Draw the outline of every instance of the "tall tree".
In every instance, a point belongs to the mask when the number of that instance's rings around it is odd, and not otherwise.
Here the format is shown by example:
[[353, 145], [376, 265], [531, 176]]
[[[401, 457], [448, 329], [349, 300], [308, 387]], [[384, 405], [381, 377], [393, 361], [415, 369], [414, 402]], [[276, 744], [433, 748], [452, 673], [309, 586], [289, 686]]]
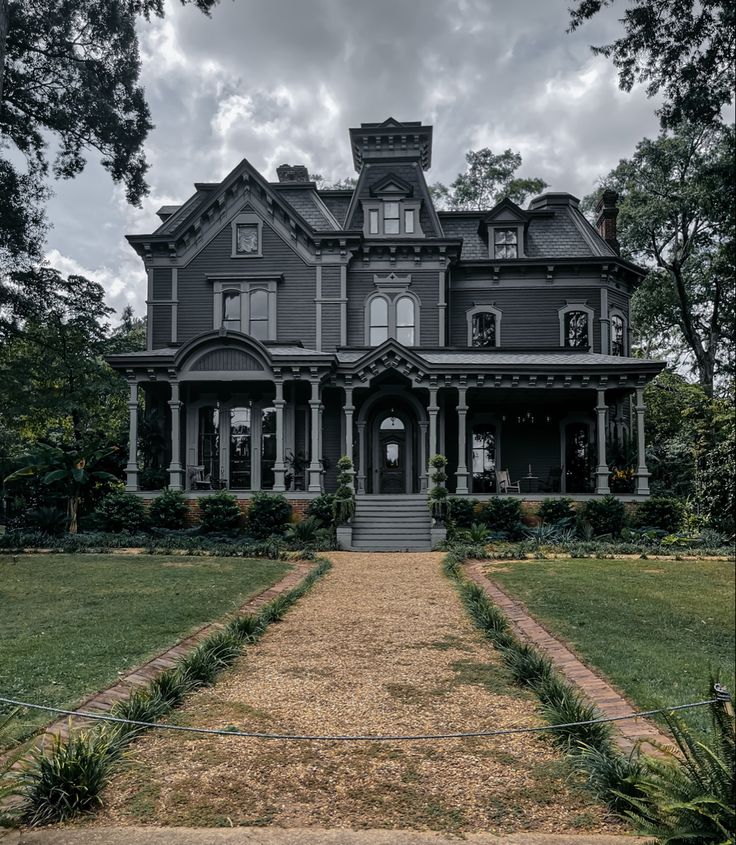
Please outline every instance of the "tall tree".
[[[611, 58], [619, 73], [619, 86], [629, 92], [636, 82], [644, 83], [649, 97], [661, 93], [666, 101], [658, 112], [664, 126], [675, 126], [684, 120], [700, 122], [718, 122], [722, 108], [732, 102], [736, 83], [736, 4], [731, 0], [630, 0], [623, 14], [624, 35], [607, 45], [592, 47], [593, 52]], [[570, 31], [574, 31], [606, 7], [614, 5], [615, 0], [578, 0], [570, 11]]]
[[541, 178], [522, 178], [514, 175], [521, 166], [523, 160], [520, 154], [509, 149], [500, 154], [494, 154], [488, 147], [475, 151], [469, 151], [465, 156], [467, 166], [465, 172], [459, 174], [452, 184], [448, 187], [438, 182], [431, 185], [431, 193], [437, 203], [452, 210], [488, 210], [505, 197], [521, 205], [530, 194], [537, 194], [547, 187], [547, 183]]
[[736, 306], [733, 263], [734, 235], [734, 211], [730, 196], [734, 179], [734, 127], [683, 124], [674, 131], [662, 131], [658, 138], [641, 140], [631, 158], [623, 161], [603, 179], [603, 187], [615, 189], [620, 195], [619, 236], [623, 253], [652, 271], [632, 301], [632, 316], [639, 332], [675, 357], [683, 352], [693, 365], [702, 387], [711, 394], [717, 374], [732, 375]]

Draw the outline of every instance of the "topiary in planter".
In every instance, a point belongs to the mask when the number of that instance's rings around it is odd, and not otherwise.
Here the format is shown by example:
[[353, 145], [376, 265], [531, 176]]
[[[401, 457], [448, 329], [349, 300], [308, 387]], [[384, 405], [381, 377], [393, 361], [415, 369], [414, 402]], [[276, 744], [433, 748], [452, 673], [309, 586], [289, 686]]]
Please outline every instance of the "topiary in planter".
[[219, 491], [210, 495], [199, 497], [198, 504], [201, 516], [200, 526], [203, 533], [234, 534], [240, 530], [243, 521], [237, 498], [233, 495], [224, 491]]
[[121, 532], [134, 533], [147, 526], [148, 520], [144, 502], [136, 495], [120, 491], [116, 491], [109, 494], [102, 499], [94, 513], [94, 520], [99, 530], [116, 533]]
[[434, 486], [430, 488], [428, 495], [428, 507], [434, 519], [438, 522], [443, 522], [448, 515], [448, 491], [444, 486], [447, 476], [445, 469], [447, 465], [447, 459], [444, 455], [436, 454], [431, 457], [429, 462], [430, 470], [430, 479]]
[[282, 495], [263, 492], [254, 493], [248, 508], [246, 521], [248, 534], [255, 539], [265, 539], [275, 534], [283, 534], [288, 526], [292, 515], [292, 507], [286, 498]]
[[338, 526], [349, 521], [355, 513], [355, 493], [353, 485], [354, 472], [352, 459], [347, 456], [343, 456], [337, 461], [338, 477], [338, 488], [334, 497], [333, 510], [334, 524]]
[[188, 503], [182, 492], [175, 490], [167, 490], [151, 502], [149, 510], [152, 525], [157, 528], [162, 528], [172, 530], [181, 529], [186, 527], [189, 510]]

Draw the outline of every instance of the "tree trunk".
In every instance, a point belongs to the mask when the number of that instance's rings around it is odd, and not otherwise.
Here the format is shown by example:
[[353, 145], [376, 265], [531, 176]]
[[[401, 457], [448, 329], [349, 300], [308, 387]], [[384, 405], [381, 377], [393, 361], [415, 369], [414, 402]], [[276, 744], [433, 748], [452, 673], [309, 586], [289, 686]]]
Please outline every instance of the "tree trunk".
[[7, 36], [9, 24], [9, 0], [0, 0], [0, 111], [2, 111], [2, 101], [5, 61]]
[[74, 534], [78, 533], [78, 522], [77, 517], [79, 501], [79, 494], [74, 494], [69, 497], [68, 504], [68, 521], [69, 525], [68, 530], [70, 534]]

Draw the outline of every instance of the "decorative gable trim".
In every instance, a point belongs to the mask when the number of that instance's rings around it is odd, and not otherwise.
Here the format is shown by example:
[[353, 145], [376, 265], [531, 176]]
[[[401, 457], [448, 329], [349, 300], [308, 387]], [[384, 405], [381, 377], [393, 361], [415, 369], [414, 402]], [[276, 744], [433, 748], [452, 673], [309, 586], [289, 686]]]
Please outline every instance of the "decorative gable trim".
[[413, 196], [413, 186], [405, 180], [393, 174], [388, 174], [377, 182], [370, 186], [369, 192], [372, 197], [381, 197], [400, 198]]

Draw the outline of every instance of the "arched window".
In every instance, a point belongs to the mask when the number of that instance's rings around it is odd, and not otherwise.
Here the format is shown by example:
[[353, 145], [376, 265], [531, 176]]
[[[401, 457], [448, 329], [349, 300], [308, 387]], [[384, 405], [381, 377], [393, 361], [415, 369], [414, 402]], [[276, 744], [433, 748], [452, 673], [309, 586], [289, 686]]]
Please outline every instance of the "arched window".
[[369, 342], [371, 346], [375, 346], [379, 345], [389, 338], [389, 313], [388, 302], [384, 297], [380, 296], [373, 299], [370, 304], [370, 313]]
[[626, 356], [625, 330], [625, 325], [624, 318], [618, 314], [612, 314], [610, 322], [611, 332], [611, 354], [615, 356]]
[[396, 339], [402, 344], [406, 346], [413, 346], [415, 343], [415, 303], [409, 296], [402, 296], [397, 299], [396, 304]]
[[564, 322], [564, 332], [565, 346], [570, 348], [583, 349], [588, 349], [590, 346], [589, 329], [588, 322], [589, 320], [587, 311], [570, 310], [565, 313]]
[[483, 311], [472, 315], [471, 339], [473, 347], [496, 347], [496, 316], [493, 312]]
[[403, 421], [399, 418], [393, 415], [389, 415], [380, 423], [380, 431], [404, 431], [405, 427]]
[[240, 291], [227, 290], [223, 292], [222, 324], [227, 330], [237, 331], [241, 331], [241, 318]]
[[251, 292], [250, 297], [250, 303], [249, 334], [253, 337], [260, 340], [268, 340], [269, 321], [268, 317], [269, 307], [269, 296], [267, 291], [262, 289], [258, 289]]

